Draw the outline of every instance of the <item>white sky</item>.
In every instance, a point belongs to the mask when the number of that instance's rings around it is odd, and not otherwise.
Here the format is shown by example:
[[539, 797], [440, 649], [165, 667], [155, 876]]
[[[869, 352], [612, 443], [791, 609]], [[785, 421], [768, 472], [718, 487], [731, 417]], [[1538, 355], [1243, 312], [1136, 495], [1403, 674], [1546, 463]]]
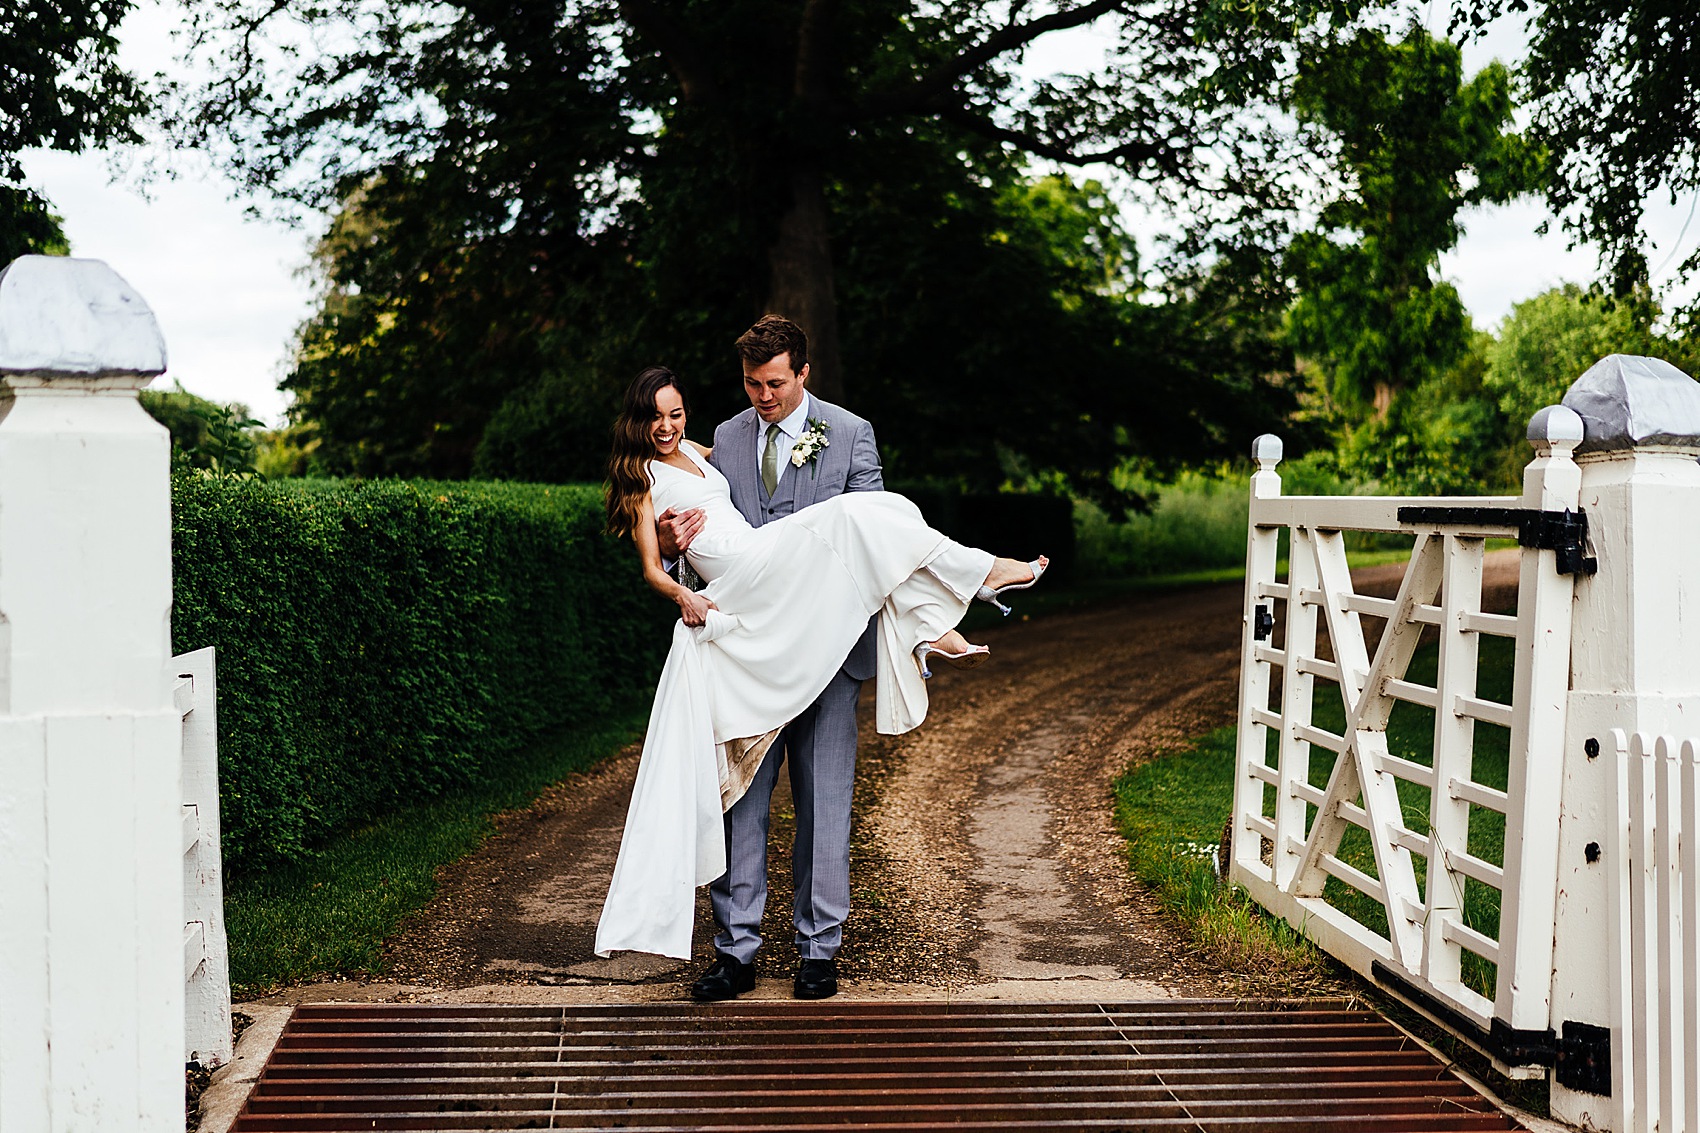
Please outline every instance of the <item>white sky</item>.
[[[268, 423], [280, 423], [288, 399], [278, 388], [293, 331], [311, 313], [310, 281], [302, 273], [317, 223], [298, 228], [247, 217], [231, 182], [196, 159], [171, 159], [177, 178], [157, 181], [143, 193], [126, 173], [114, 178], [109, 154], [69, 155], [36, 150], [23, 156], [27, 182], [45, 194], [62, 218], [75, 255], [106, 260], [151, 304], [166, 338], [172, 368], [159, 385], [177, 381], [195, 393], [220, 401], [241, 401]], [[1548, 216], [1543, 207], [1529, 202], [1474, 210], [1465, 217], [1465, 237], [1454, 251], [1442, 257], [1442, 273], [1456, 285], [1478, 326], [1491, 327], [1513, 304], [1565, 280], [1586, 281], [1595, 273], [1594, 255], [1588, 250], [1570, 251], [1561, 232], [1539, 237], [1534, 230]], [[179, 18], [174, 0], [144, 0], [121, 28], [121, 61], [141, 76], [179, 68], [170, 33]], [[1039, 74], [1088, 66], [1103, 50], [1089, 30], [1037, 44], [1024, 69]], [[1674, 206], [1662, 200], [1652, 204], [1647, 225], [1658, 246], [1649, 258], [1657, 266], [1676, 240], [1693, 203], [1686, 199]], [[1521, 29], [1510, 25], [1465, 50], [1466, 71], [1472, 72], [1495, 55], [1508, 59], [1521, 49]], [[1429, 5], [1430, 31], [1444, 33], [1445, 5]], [[1700, 242], [1700, 224], [1682, 236], [1684, 253]]]

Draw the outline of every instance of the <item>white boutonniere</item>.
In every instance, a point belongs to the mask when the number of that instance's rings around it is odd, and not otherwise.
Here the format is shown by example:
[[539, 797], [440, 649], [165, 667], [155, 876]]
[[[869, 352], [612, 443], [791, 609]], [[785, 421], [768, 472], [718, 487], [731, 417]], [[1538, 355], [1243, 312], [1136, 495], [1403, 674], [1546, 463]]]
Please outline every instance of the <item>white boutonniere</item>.
[[830, 442], [826, 434], [830, 431], [830, 425], [823, 420], [816, 418], [809, 418], [806, 423], [807, 427], [793, 447], [790, 459], [793, 467], [800, 468], [807, 464], [811, 466], [811, 477], [816, 473], [816, 463], [822, 450], [829, 447]]

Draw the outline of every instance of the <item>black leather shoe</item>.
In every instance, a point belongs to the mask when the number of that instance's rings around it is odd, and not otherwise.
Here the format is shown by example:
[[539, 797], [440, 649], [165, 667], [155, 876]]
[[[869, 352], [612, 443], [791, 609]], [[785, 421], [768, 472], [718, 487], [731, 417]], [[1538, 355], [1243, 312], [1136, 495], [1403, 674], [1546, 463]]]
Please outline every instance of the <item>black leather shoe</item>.
[[837, 993], [837, 973], [835, 961], [831, 959], [804, 959], [795, 980], [794, 998], [809, 1000], [829, 998]]
[[691, 997], [700, 1002], [711, 1002], [730, 999], [755, 988], [755, 969], [753, 964], [746, 964], [723, 954], [717, 954], [716, 960], [692, 986]]

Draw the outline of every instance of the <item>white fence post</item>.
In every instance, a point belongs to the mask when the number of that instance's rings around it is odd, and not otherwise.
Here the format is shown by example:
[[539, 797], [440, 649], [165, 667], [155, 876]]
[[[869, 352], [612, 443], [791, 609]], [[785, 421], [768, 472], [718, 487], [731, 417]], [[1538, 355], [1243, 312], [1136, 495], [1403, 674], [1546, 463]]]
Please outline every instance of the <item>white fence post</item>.
[[140, 407], [135, 392], [166, 367], [157, 323], [140, 297], [102, 262], [29, 256], [0, 271], [0, 1128], [17, 1131], [180, 1130], [183, 1118], [181, 719], [168, 686], [171, 563], [168, 435]]
[[186, 986], [185, 1059], [209, 1068], [226, 1064], [233, 1054], [228, 943], [224, 924], [220, 808], [218, 776], [215, 649], [209, 647], [172, 658], [183, 721], [183, 782], [184, 974]]
[[[1264, 764], [1265, 727], [1243, 723], [1265, 708], [1271, 691], [1271, 666], [1250, 662], [1275, 623], [1264, 590], [1275, 582], [1278, 556], [1279, 528], [1248, 526], [1247, 563], [1242, 625], [1242, 656], [1249, 661], [1241, 666], [1237, 746], [1234, 815], [1261, 815], [1263, 780], [1252, 777], [1251, 769]], [[1253, 501], [1281, 496], [1281, 481], [1276, 469], [1284, 451], [1280, 438], [1266, 433], [1254, 439], [1252, 455], [1258, 467], [1250, 482]], [[1228, 841], [1233, 858], [1259, 863], [1263, 837], [1251, 836], [1244, 822], [1231, 822]], [[1282, 817], [1278, 810], [1275, 824], [1268, 833], [1273, 842]], [[1302, 837], [1303, 812], [1301, 804], [1298, 819]]]
[[[1516, 667], [1507, 787], [1509, 800], [1503, 865], [1508, 884], [1502, 894], [1500, 922], [1501, 972], [1495, 1000], [1496, 1018], [1518, 1032], [1545, 1031], [1551, 1026], [1550, 991], [1561, 779], [1558, 772], [1567, 711], [1574, 588], [1572, 576], [1560, 576], [1557, 550], [1528, 548], [1520, 561]], [[1524, 473], [1524, 506], [1537, 511], [1567, 512], [1578, 508], [1581, 474], [1572, 454], [1583, 439], [1584, 424], [1572, 410], [1560, 406], [1543, 408], [1532, 417], [1526, 434], [1536, 453]]]
[[[1614, 1101], [1588, 1088], [1587, 1075], [1613, 1060], [1598, 1039], [1612, 1023], [1612, 899], [1607, 877], [1623, 867], [1607, 855], [1620, 845], [1614, 787], [1618, 758], [1611, 732], [1688, 735], [1700, 733], [1700, 480], [1700, 385], [1665, 362], [1614, 354], [1594, 366], [1572, 386], [1563, 403], [1583, 416], [1586, 438], [1578, 450], [1582, 502], [1599, 572], [1577, 583], [1571, 655], [1571, 688], [1562, 758], [1562, 810], [1559, 824], [1551, 1011], [1561, 1046], [1551, 1097], [1553, 1116], [1593, 1129], [1614, 1129]], [[1631, 1083], [1613, 1082], [1613, 1094], [1630, 1088]]]

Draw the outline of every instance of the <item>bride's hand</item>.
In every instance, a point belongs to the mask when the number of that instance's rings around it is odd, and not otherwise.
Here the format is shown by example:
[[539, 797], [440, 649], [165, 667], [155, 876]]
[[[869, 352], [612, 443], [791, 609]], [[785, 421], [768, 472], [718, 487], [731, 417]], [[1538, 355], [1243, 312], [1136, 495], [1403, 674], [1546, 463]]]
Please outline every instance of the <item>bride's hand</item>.
[[717, 608], [713, 602], [702, 595], [688, 590], [682, 590], [677, 599], [681, 610], [681, 618], [686, 625], [694, 627], [704, 625], [707, 611]]

